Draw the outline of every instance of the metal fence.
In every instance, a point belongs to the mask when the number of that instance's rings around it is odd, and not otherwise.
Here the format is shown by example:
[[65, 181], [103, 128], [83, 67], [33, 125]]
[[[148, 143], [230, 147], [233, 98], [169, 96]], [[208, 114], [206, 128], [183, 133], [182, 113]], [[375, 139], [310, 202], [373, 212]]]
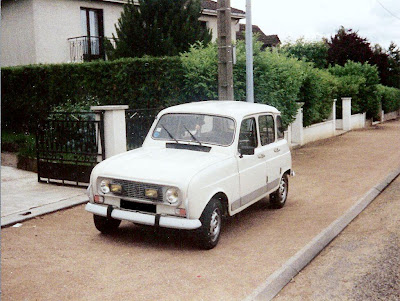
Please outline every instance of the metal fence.
[[150, 109], [126, 110], [126, 121], [127, 143], [127, 149], [130, 150], [137, 148], [141, 146], [152, 124], [160, 109], [155, 109], [154, 108]]
[[105, 158], [104, 153], [104, 125], [102, 116], [99, 120], [95, 120], [95, 115], [91, 112], [74, 112], [70, 113], [65, 112], [52, 114], [47, 120], [40, 121], [37, 133], [36, 140], [37, 153], [38, 175], [38, 181], [43, 182], [81, 186], [86, 186], [89, 181], [91, 171], [96, 164]]

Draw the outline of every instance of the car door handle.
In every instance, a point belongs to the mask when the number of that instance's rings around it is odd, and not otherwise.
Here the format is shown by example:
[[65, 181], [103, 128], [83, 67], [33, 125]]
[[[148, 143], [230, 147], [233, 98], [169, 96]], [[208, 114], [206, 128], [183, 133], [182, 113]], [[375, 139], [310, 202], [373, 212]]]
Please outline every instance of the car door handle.
[[265, 157], [265, 155], [263, 154], [259, 154], [258, 157], [259, 158], [261, 159]]
[[276, 152], [280, 152], [280, 149], [279, 148], [275, 148], [274, 151], [274, 152], [278, 153]]

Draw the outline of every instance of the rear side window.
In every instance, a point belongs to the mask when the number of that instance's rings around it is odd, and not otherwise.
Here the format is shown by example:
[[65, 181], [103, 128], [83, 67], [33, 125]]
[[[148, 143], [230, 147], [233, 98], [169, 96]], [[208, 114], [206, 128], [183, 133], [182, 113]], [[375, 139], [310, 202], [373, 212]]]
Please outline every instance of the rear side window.
[[281, 116], [278, 115], [276, 118], [277, 130], [277, 138], [279, 139], [283, 139], [284, 137], [284, 133], [285, 129], [282, 122]]
[[263, 146], [274, 142], [275, 140], [275, 129], [274, 120], [273, 116], [269, 115], [262, 115], [264, 116], [259, 116], [258, 122], [259, 124], [259, 128], [261, 144]]

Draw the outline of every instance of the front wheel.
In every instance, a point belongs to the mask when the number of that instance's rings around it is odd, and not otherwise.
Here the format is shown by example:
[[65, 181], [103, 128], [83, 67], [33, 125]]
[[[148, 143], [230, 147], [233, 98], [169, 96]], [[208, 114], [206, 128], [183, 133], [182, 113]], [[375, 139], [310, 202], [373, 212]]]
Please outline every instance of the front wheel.
[[222, 227], [222, 207], [220, 201], [213, 198], [207, 205], [202, 214], [200, 218], [202, 225], [199, 231], [198, 235], [198, 241], [201, 248], [208, 250], [213, 248], [217, 245], [219, 240]]
[[121, 222], [121, 220], [114, 219], [96, 215], [93, 215], [94, 223], [97, 230], [104, 234], [108, 234], [116, 231], [119, 226]]
[[273, 208], [278, 209], [283, 208], [285, 204], [287, 199], [288, 191], [289, 187], [288, 176], [285, 172], [280, 181], [279, 188], [274, 192], [270, 194], [270, 203], [272, 207]]

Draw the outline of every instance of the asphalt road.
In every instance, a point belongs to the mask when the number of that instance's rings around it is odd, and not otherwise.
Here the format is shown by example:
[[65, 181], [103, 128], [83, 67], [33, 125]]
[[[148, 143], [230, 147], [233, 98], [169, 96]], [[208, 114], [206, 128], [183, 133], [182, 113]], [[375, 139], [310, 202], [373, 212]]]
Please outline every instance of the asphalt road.
[[317, 257], [286, 286], [274, 300], [278, 301], [291, 300], [400, 300], [400, 177], [399, 177], [364, 211]]
[[273, 210], [268, 207], [268, 200], [261, 201], [226, 222], [219, 245], [215, 249], [208, 251], [199, 250], [194, 244], [191, 235], [182, 231], [163, 230], [158, 232], [128, 223], [122, 223], [119, 233], [107, 236], [100, 234], [94, 227], [91, 215], [81, 206], [47, 215], [25, 222], [18, 228], [3, 228], [1, 234], [2, 300], [216, 300], [241, 300], [249, 295], [275, 271], [345, 212], [372, 187], [379, 183], [391, 172], [400, 166], [400, 120], [364, 130], [351, 132], [341, 136], [308, 145], [293, 152], [293, 161], [296, 177], [291, 178], [288, 202], [282, 210]]

